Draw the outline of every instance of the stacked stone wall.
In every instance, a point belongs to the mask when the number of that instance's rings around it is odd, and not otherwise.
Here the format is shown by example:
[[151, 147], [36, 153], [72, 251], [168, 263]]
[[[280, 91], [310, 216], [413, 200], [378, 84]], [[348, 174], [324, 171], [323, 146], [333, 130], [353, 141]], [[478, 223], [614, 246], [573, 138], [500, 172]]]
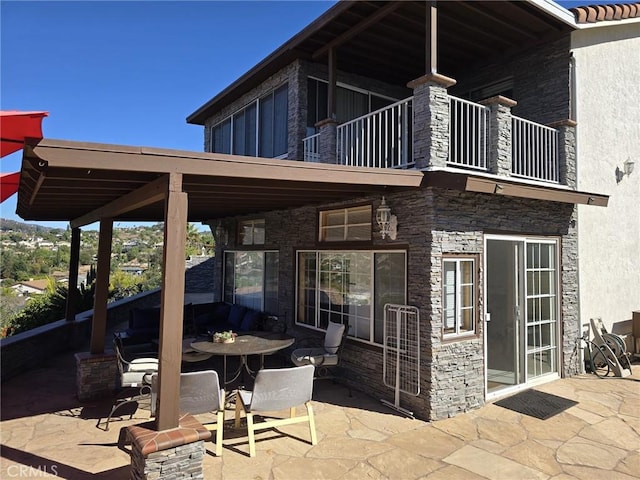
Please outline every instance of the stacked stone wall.
[[[449, 93], [467, 98], [471, 91], [512, 76], [514, 82], [512, 99], [517, 101], [517, 106], [513, 110], [513, 114], [541, 124], [546, 124], [570, 118], [569, 64], [570, 38], [568, 33], [558, 40], [533, 47], [523, 52], [519, 52], [512, 57], [498, 63], [493, 63], [484, 67], [469, 69], [456, 73], [455, 77], [458, 83]], [[483, 100], [481, 97], [474, 100]], [[451, 72], [441, 72], [446, 74]]]
[[[374, 221], [372, 242], [364, 244], [359, 248], [375, 250], [389, 248], [407, 250], [407, 303], [420, 309], [420, 363], [421, 379], [419, 396], [401, 395], [401, 404], [421, 418], [432, 419], [445, 418], [476, 407], [484, 402], [484, 363], [483, 324], [484, 237], [486, 233], [561, 237], [561, 253], [563, 261], [562, 298], [564, 365], [563, 371], [566, 375], [574, 372], [571, 342], [578, 327], [577, 304], [577, 278], [575, 229], [570, 226], [574, 205], [491, 195], [429, 188], [411, 192], [386, 194], [386, 199], [398, 219], [398, 235], [396, 241], [382, 240]], [[319, 210], [370, 202], [374, 211], [380, 202], [380, 196], [355, 198], [347, 202], [269, 212], [265, 214], [266, 236], [265, 245], [257, 247], [237, 247], [232, 238], [227, 248], [254, 248], [279, 251], [279, 315], [287, 320], [290, 333], [296, 336], [309, 336], [309, 329], [295, 325], [296, 297], [296, 254], [297, 250], [346, 249], [342, 246], [317, 243]], [[442, 338], [442, 256], [448, 254], [476, 255], [478, 268], [478, 320], [475, 335], [452, 340]], [[382, 377], [382, 347], [349, 340], [343, 352], [341, 362], [347, 380], [368, 393], [380, 398], [393, 398], [393, 391], [384, 385]], [[222, 280], [222, 254], [217, 254], [217, 279]], [[226, 219], [227, 224], [233, 224], [237, 219]]]

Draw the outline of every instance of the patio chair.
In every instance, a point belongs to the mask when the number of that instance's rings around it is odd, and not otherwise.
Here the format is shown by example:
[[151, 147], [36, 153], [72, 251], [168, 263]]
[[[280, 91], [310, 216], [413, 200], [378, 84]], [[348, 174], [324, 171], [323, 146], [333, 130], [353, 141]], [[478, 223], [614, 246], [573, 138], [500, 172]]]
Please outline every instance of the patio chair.
[[[246, 415], [250, 457], [255, 457], [255, 431], [270, 428], [308, 421], [312, 445], [316, 445], [317, 439], [311, 401], [313, 390], [313, 380], [314, 368], [310, 365], [278, 369], [261, 369], [256, 376], [253, 391], [238, 390], [236, 395], [235, 422], [235, 427], [239, 429], [242, 410]], [[289, 418], [263, 419], [259, 422], [255, 421], [254, 414], [279, 411], [289, 409]], [[296, 416], [295, 407], [303, 404], [306, 406], [307, 411], [306, 415]]]
[[114, 416], [129, 415], [130, 420], [136, 411], [140, 400], [146, 398], [150, 398], [151, 390], [151, 375], [158, 372], [158, 359], [151, 357], [136, 358], [129, 361], [125, 360], [122, 342], [118, 336], [114, 336], [114, 344], [119, 375], [120, 386], [121, 390], [132, 389], [137, 389], [137, 393], [131, 396], [124, 398], [118, 398], [115, 402], [109, 415], [106, 420], [105, 431], [109, 431], [109, 423]]
[[[316, 346], [297, 348], [291, 353], [291, 361], [295, 366], [312, 365], [316, 368], [315, 377], [317, 379], [335, 378], [334, 373], [339, 364], [340, 357], [348, 332], [348, 324], [329, 321], [322, 346]], [[298, 347], [302, 346], [317, 339], [303, 339], [298, 342]]]
[[[216, 456], [222, 456], [223, 431], [225, 410], [225, 390], [220, 388], [219, 376], [213, 369], [193, 372], [180, 373], [180, 412], [187, 413], [195, 416], [208, 413], [216, 413], [216, 422], [201, 423], [210, 431], [216, 431], [215, 450]], [[157, 398], [157, 373], [151, 377], [151, 415], [155, 417]]]

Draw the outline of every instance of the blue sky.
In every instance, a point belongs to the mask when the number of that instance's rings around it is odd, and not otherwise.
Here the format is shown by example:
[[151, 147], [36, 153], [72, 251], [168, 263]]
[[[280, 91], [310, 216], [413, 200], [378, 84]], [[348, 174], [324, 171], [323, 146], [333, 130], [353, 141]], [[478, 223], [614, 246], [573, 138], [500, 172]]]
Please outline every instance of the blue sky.
[[[126, 2], [122, 1], [58, 2], [6, 1], [0, 1], [0, 109], [5, 110], [46, 110], [50, 115], [42, 121], [44, 137], [83, 141], [150, 146], [203, 151], [203, 127], [186, 124], [186, 117], [332, 6], [334, 1], [179, 1]], [[21, 152], [2, 158], [0, 165], [3, 173], [20, 170]], [[0, 217], [21, 220], [15, 215], [16, 201], [15, 195], [0, 206]], [[66, 227], [64, 223], [42, 222], [45, 226]], [[566, 6], [590, 2], [559, 2]]]

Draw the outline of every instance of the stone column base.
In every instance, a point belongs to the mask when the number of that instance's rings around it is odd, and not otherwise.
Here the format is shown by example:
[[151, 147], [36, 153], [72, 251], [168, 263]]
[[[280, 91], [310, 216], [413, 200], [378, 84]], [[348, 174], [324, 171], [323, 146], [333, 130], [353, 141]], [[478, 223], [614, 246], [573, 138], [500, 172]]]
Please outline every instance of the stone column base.
[[112, 394], [116, 387], [116, 381], [118, 372], [117, 367], [116, 355], [112, 352], [97, 354], [92, 354], [88, 352], [75, 353], [77, 372], [77, 396], [80, 401], [102, 398]]
[[199, 423], [193, 416], [187, 414], [180, 418], [178, 428], [162, 431], [155, 430], [155, 422], [147, 422], [143, 424], [127, 427], [127, 440], [132, 443], [131, 458], [131, 467], [130, 480], [204, 479], [203, 466], [203, 460], [205, 452], [204, 441], [211, 437], [211, 432]]

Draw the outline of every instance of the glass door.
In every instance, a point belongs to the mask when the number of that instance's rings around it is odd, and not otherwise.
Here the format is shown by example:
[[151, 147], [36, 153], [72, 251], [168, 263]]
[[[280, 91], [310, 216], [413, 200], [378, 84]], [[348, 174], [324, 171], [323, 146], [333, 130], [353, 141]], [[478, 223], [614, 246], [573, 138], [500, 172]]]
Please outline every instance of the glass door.
[[487, 390], [488, 394], [534, 382], [541, 378], [558, 372], [558, 275], [557, 242], [553, 240], [531, 239], [513, 237], [493, 238], [486, 239], [485, 278], [486, 294], [486, 346]]
[[523, 271], [524, 241], [516, 240], [491, 240], [486, 243], [486, 348], [487, 370], [487, 391], [491, 392], [507, 387], [525, 382], [524, 365], [521, 348], [522, 344], [523, 296]]

